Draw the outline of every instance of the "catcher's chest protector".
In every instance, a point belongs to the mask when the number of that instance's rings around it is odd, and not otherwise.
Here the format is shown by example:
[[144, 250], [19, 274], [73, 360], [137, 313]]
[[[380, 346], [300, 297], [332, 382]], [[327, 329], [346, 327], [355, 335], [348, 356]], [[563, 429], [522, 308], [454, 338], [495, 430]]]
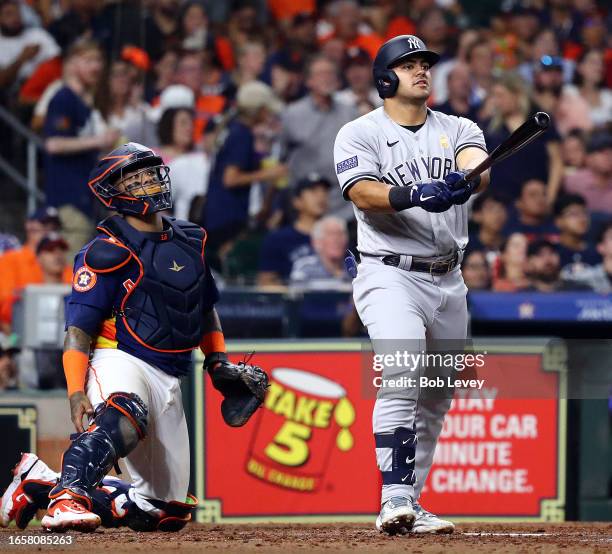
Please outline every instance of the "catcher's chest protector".
[[126, 293], [118, 313], [130, 334], [144, 346], [159, 351], [177, 352], [190, 350], [197, 346], [203, 334], [203, 307], [208, 305], [203, 250], [205, 239], [205, 230], [188, 222], [164, 218], [165, 226], [170, 228], [164, 233], [143, 233], [134, 229], [119, 216], [113, 216], [102, 222], [98, 228], [131, 249], [140, 271], [139, 277]]

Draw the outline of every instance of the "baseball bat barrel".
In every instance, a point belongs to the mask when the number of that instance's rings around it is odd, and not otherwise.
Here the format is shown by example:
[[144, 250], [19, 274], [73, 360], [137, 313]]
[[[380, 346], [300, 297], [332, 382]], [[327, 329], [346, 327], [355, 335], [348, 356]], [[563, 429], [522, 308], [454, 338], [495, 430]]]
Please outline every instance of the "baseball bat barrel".
[[466, 180], [472, 179], [483, 172], [488, 169], [493, 165], [509, 157], [524, 147], [545, 132], [549, 126], [550, 122], [550, 116], [544, 112], [537, 112], [535, 115], [527, 120], [496, 148], [490, 153], [488, 157], [466, 175]]

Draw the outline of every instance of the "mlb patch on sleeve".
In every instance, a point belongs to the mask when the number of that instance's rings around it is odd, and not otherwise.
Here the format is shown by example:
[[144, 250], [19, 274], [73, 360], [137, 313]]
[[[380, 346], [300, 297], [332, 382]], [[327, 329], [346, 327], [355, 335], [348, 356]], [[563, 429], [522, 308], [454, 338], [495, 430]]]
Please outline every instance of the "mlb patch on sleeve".
[[337, 175], [345, 171], [353, 168], [358, 166], [358, 158], [356, 155], [352, 157], [340, 162], [336, 164], [336, 169]]

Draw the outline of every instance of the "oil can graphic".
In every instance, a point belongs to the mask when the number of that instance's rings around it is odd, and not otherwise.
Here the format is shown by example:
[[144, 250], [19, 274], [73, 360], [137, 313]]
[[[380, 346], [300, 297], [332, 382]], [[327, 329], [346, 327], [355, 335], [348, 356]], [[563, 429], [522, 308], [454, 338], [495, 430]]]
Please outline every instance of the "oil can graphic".
[[271, 370], [271, 380], [263, 408], [256, 425], [247, 458], [246, 469], [249, 474], [273, 485], [301, 492], [314, 492], [322, 485], [334, 448], [345, 453], [353, 448], [354, 438], [350, 429], [355, 420], [355, 410], [343, 387], [330, 379], [309, 371], [299, 369], [278, 367]]

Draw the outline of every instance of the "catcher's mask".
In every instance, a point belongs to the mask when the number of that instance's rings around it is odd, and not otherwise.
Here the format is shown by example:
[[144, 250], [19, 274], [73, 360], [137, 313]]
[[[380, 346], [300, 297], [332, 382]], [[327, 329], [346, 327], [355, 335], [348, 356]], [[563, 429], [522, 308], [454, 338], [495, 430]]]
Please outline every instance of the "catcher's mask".
[[162, 158], [151, 149], [138, 143], [127, 143], [115, 149], [101, 159], [90, 173], [88, 184], [94, 194], [105, 207], [115, 210], [123, 214], [134, 215], [143, 215], [169, 209], [173, 206], [171, 191], [171, 186], [168, 167], [163, 162]]

